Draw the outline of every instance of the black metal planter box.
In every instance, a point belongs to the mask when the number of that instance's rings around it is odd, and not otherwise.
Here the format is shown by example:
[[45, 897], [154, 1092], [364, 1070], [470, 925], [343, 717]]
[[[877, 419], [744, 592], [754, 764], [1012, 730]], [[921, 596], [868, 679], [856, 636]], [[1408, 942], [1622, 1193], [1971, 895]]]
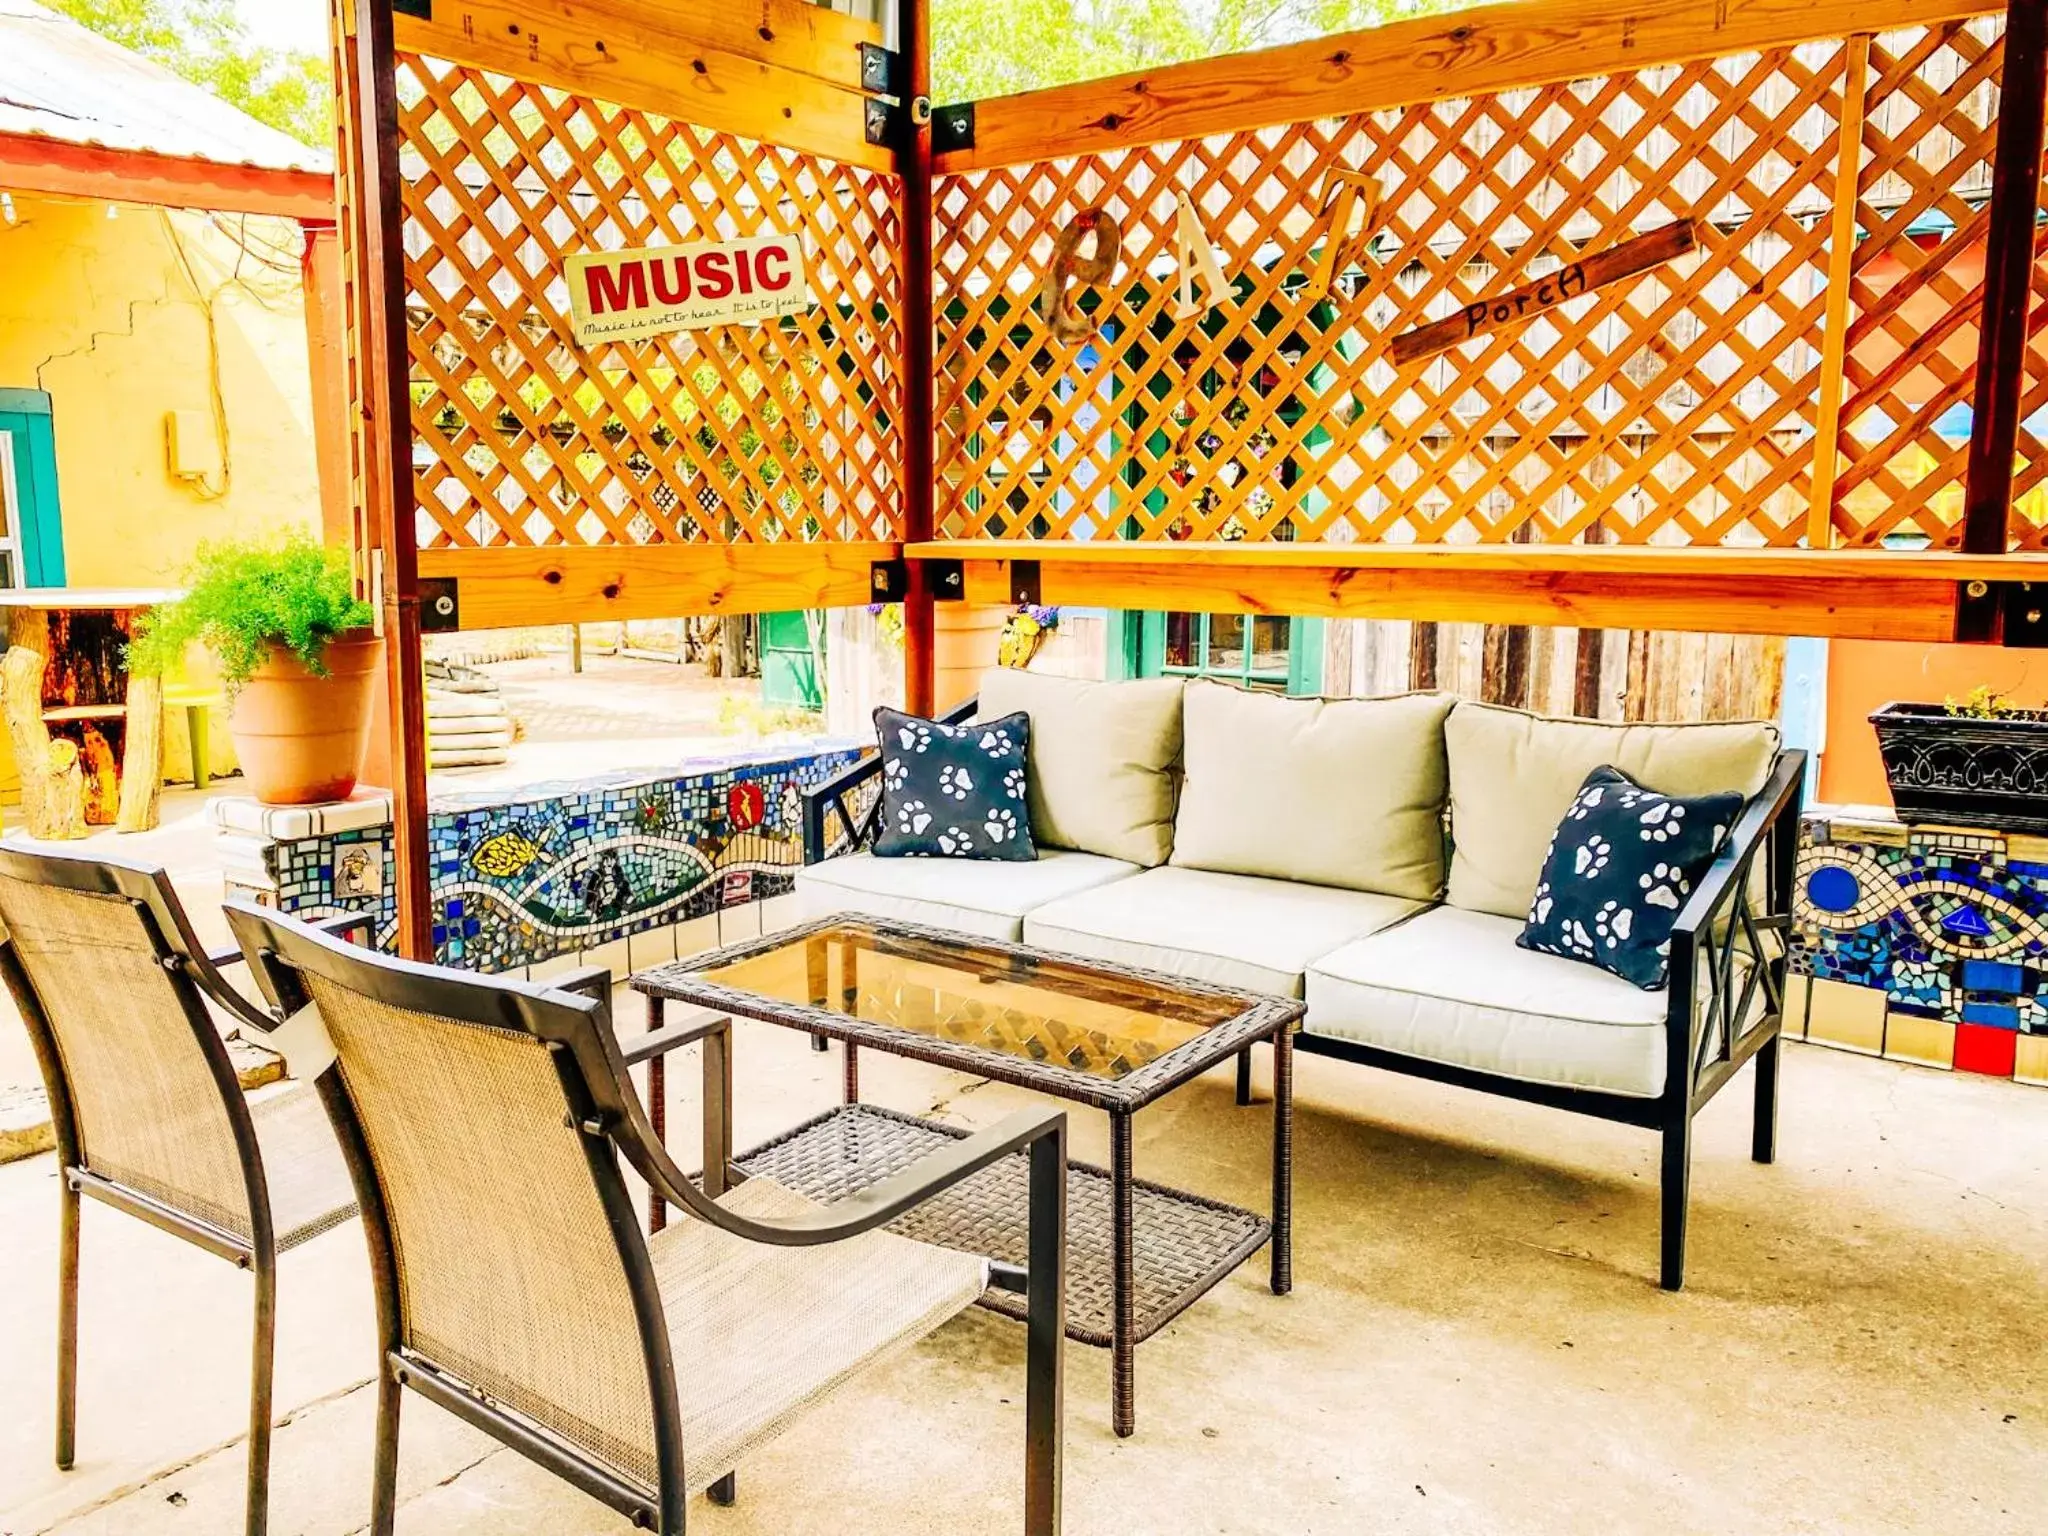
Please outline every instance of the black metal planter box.
[[2048, 711], [2026, 711], [1994, 718], [1951, 715], [1943, 705], [1893, 702], [1871, 715], [1895, 806], [1901, 820], [2048, 834]]

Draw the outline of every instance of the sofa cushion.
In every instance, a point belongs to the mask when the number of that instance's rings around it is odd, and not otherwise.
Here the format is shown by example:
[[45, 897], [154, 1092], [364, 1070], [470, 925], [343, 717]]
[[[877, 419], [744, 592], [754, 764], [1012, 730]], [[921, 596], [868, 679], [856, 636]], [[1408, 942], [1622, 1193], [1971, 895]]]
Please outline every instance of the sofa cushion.
[[1696, 797], [1670, 797], [1642, 787], [1615, 768], [1602, 766], [1591, 773], [1555, 832], [1519, 942], [1521, 947], [1587, 962], [1648, 990], [1666, 985], [1671, 933], [1684, 902], [1710, 864], [1744, 801], [1733, 792]]
[[873, 853], [882, 858], [924, 857], [1027, 862], [1035, 857], [1026, 801], [1026, 748], [1031, 722], [1020, 713], [955, 727], [883, 707], [874, 711], [883, 771], [882, 804]]
[[1019, 711], [1032, 718], [1028, 795], [1033, 837], [1042, 846], [1069, 848], [1150, 867], [1165, 862], [1172, 847], [1175, 786], [1172, 770], [1182, 751], [1182, 683], [1177, 677], [1112, 683], [1083, 681], [998, 667], [982, 675], [978, 708], [983, 719]]
[[1613, 765], [1640, 783], [1668, 795], [1694, 796], [1732, 789], [1747, 798], [1763, 787], [1780, 743], [1776, 727], [1764, 722], [1640, 725], [1553, 719], [1505, 708], [1460, 702], [1446, 721], [1452, 850], [1447, 900], [1456, 907], [1520, 919], [1527, 917], [1552, 834], [1587, 776], [1596, 766]]
[[1295, 699], [1200, 680], [1186, 688], [1184, 782], [1175, 824], [1172, 862], [1177, 866], [1298, 881], [1423, 901], [1435, 900], [1443, 889], [1446, 774], [1442, 725], [1454, 702], [1446, 695], [1422, 693], [1364, 700]]
[[1168, 866], [1052, 901], [1025, 914], [1024, 942], [1043, 948], [1126, 964], [1252, 992], [1299, 998], [1309, 962], [1351, 940], [1376, 931], [1417, 910], [1417, 903], [1377, 894]]
[[1666, 992], [1645, 990], [1590, 965], [1517, 947], [1518, 920], [1445, 906], [1321, 957], [1311, 966], [1306, 983], [1306, 1031], [1525, 1081], [1576, 1086], [1652, 1099], [1662, 1092], [1666, 1076]]
[[950, 929], [976, 936], [1015, 941], [1020, 937], [1023, 913], [1049, 901], [1136, 874], [1136, 865], [1063, 850], [1042, 850], [1038, 858], [1028, 863], [933, 859], [884, 859], [862, 852], [806, 867], [797, 874], [796, 889], [806, 919], [850, 912]]

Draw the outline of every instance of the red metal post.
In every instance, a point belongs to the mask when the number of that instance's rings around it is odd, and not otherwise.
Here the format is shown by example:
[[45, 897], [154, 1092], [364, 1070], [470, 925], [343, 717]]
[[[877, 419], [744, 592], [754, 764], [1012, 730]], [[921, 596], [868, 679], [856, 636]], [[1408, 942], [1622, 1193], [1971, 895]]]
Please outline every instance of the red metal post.
[[[902, 189], [904, 273], [903, 523], [905, 543], [923, 542], [933, 537], [935, 484], [934, 274], [932, 252], [932, 144], [930, 118], [930, 30], [928, 0], [897, 0], [896, 16], [906, 110], [898, 152]], [[905, 695], [908, 711], [926, 716], [933, 712], [936, 668], [933, 599], [925, 562], [909, 561], [909, 591], [904, 606]]]

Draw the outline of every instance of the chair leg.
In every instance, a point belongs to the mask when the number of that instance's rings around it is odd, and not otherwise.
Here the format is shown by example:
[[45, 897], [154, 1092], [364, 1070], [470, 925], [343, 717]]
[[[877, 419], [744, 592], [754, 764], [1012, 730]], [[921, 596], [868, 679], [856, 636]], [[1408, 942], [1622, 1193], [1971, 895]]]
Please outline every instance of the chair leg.
[[1236, 1102], [1238, 1106], [1249, 1106], [1252, 1102], [1252, 1072], [1251, 1049], [1248, 1045], [1238, 1055], [1236, 1063]]
[[1686, 1228], [1689, 1204], [1690, 1144], [1691, 1130], [1690, 1117], [1681, 1109], [1678, 1118], [1664, 1129], [1661, 1183], [1662, 1210], [1661, 1221], [1661, 1286], [1668, 1291], [1679, 1291], [1683, 1285], [1686, 1251]]
[[58, 1326], [56, 1464], [62, 1470], [71, 1470], [75, 1461], [75, 1437], [78, 1331], [78, 1310], [81, 1195], [64, 1179], [60, 1193], [60, 1275]]
[[267, 1526], [275, 1341], [275, 1255], [259, 1253], [254, 1263], [255, 1296], [250, 1423], [248, 1443], [247, 1536], [265, 1536]]
[[1755, 1162], [1769, 1164], [1775, 1161], [1777, 1134], [1778, 1093], [1782, 1037], [1774, 1034], [1755, 1054], [1754, 1106], [1752, 1156]]
[[736, 1473], [728, 1473], [711, 1484], [707, 1492], [707, 1497], [712, 1504], [722, 1507], [729, 1507], [737, 1503], [737, 1484]]
[[1026, 1402], [1026, 1536], [1057, 1536], [1062, 1528], [1063, 1355], [1066, 1321], [1067, 1158], [1065, 1125], [1031, 1144], [1028, 1219]]
[[375, 1428], [371, 1520], [367, 1536], [393, 1536], [396, 1512], [398, 1447], [403, 1388], [386, 1356], [379, 1373]]

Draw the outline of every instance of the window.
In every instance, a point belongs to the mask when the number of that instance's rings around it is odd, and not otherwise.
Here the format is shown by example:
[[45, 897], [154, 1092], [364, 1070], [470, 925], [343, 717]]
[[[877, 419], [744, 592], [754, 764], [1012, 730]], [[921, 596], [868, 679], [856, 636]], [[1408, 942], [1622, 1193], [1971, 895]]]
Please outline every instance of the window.
[[1321, 686], [1322, 621], [1263, 615], [1170, 612], [1126, 614], [1126, 675], [1205, 677], [1253, 688], [1296, 694], [1314, 694]]
[[0, 587], [61, 586], [65, 580], [49, 395], [38, 390], [0, 389]]

